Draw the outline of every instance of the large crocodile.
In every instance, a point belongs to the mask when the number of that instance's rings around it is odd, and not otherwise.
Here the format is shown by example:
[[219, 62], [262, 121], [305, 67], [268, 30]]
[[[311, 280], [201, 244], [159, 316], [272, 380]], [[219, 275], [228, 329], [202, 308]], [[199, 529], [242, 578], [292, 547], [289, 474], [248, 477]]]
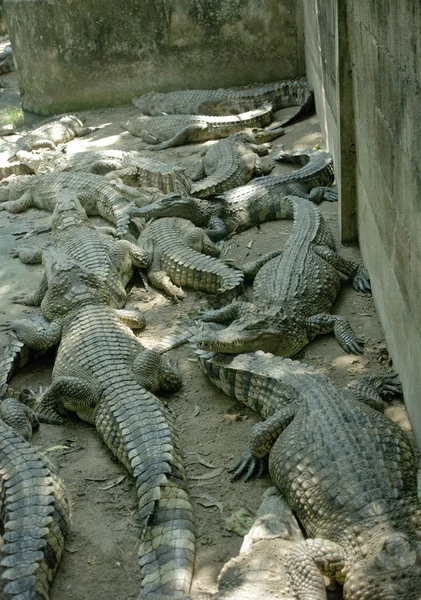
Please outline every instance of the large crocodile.
[[165, 115], [152, 117], [148, 116], [133, 117], [121, 125], [134, 136], [141, 137], [144, 142], [154, 145], [152, 150], [159, 150], [185, 144], [223, 138], [249, 127], [264, 127], [272, 121], [272, 105], [264, 105], [263, 107], [237, 115], [221, 117], [214, 117], [202, 115]]
[[38, 174], [54, 171], [81, 171], [101, 175], [112, 173], [109, 177], [119, 177], [125, 185], [155, 188], [165, 194], [173, 192], [188, 193], [192, 182], [181, 167], [146, 157], [137, 151], [111, 150], [94, 150], [78, 152], [72, 154], [46, 153], [34, 153], [17, 152], [17, 158], [29, 169]]
[[282, 135], [285, 130], [279, 127], [274, 127], [265, 129], [256, 128], [252, 129], [247, 129], [241, 132], [233, 134], [211, 146], [205, 153], [201, 159], [195, 174], [192, 178], [195, 182], [191, 187], [191, 193], [195, 196], [203, 198], [223, 192], [231, 188], [245, 184], [257, 175], [268, 175], [274, 166], [264, 166], [259, 157], [268, 154], [270, 146], [268, 142]]
[[17, 149], [29, 151], [36, 150], [40, 148], [48, 148], [51, 150], [56, 150], [58, 144], [66, 143], [76, 137], [82, 137], [96, 130], [96, 127], [85, 127], [81, 121], [74, 115], [66, 115], [58, 120], [42, 125], [19, 139], [16, 144]]
[[[268, 455], [270, 475], [301, 523], [310, 538], [292, 548], [286, 564], [298, 599], [326, 600], [325, 587], [322, 573], [336, 578], [343, 586], [343, 600], [419, 600], [421, 592], [420, 570], [421, 560], [421, 507], [417, 495], [418, 456], [408, 435], [402, 428], [381, 413], [384, 404], [378, 396], [395, 388], [392, 378], [365, 378], [348, 391], [342, 391], [327, 377], [295, 362], [275, 360], [262, 354], [257, 360], [269, 363], [268, 385], [258, 384], [258, 392], [247, 384], [240, 396], [246, 397], [251, 392], [249, 404], [273, 415], [254, 427], [251, 442], [234, 472], [234, 479], [245, 473], [247, 477], [260, 473]], [[218, 367], [214, 365], [213, 378], [218, 379]], [[230, 376], [233, 381], [238, 377], [234, 369]], [[269, 388], [275, 377], [276, 391]]]
[[0, 519], [2, 523], [2, 539], [3, 543], [0, 547], [0, 595], [3, 600], [31, 599], [36, 600], [48, 600], [50, 587], [64, 550], [64, 546], [70, 523], [70, 511], [66, 491], [63, 483], [52, 464], [37, 450], [29, 442], [36, 419], [29, 409], [13, 398], [7, 398], [0, 403]]
[[202, 229], [195, 227], [189, 220], [176, 218], [162, 218], [154, 221], [146, 226], [139, 237], [138, 243], [141, 247], [148, 248], [152, 243], [153, 249], [153, 258], [152, 263], [147, 272], [148, 278], [152, 285], [164, 291], [175, 298], [184, 298], [184, 293], [180, 286], [187, 287], [219, 295], [226, 302], [239, 295], [242, 291], [243, 277], [243, 272], [233, 268], [217, 258], [219, 250]]
[[271, 220], [288, 218], [288, 203], [285, 203], [285, 194], [293, 194], [318, 203], [324, 200], [333, 201], [337, 200], [337, 193], [328, 187], [334, 180], [332, 157], [327, 152], [306, 150], [292, 153], [283, 152], [277, 156], [278, 160], [304, 163], [304, 166], [291, 174], [261, 177], [254, 180], [248, 184], [232, 189], [209, 201], [180, 194], [173, 194], [159, 198], [153, 203], [133, 210], [133, 214], [145, 217], [178, 217], [187, 218], [199, 227], [203, 227], [211, 239], [215, 241], [221, 239], [231, 233], [240, 232], [255, 225]]
[[52, 212], [64, 186], [74, 190], [84, 209], [88, 215], [99, 215], [116, 225], [116, 236], [125, 236], [130, 223], [130, 210], [131, 206], [127, 198], [118, 193], [103, 176], [79, 172], [75, 173], [71, 172], [57, 173], [53, 172], [39, 175], [33, 175], [19, 176], [9, 181], [7, 186], [2, 191], [2, 200], [5, 196], [9, 199], [0, 203], [0, 210], [6, 210], [13, 213], [23, 212], [31, 206]]
[[289, 205], [294, 218], [293, 229], [282, 254], [269, 261], [260, 269], [254, 281], [252, 303], [237, 301], [220, 309], [203, 313], [200, 318], [205, 321], [226, 322], [233, 321], [229, 326], [221, 331], [205, 333], [197, 337], [197, 344], [202, 348], [225, 353], [236, 353], [260, 350], [274, 352], [283, 356], [294, 356], [317, 335], [333, 332], [341, 347], [349, 352], [362, 353], [361, 342], [355, 335], [346, 319], [329, 313], [340, 289], [341, 273], [351, 278], [355, 289], [365, 292], [370, 290], [368, 273], [363, 266], [339, 256], [335, 251], [334, 242], [317, 206], [301, 198], [290, 196], [285, 198], [285, 206]]
[[300, 106], [299, 111], [288, 122], [311, 110], [314, 105], [314, 100], [312, 88], [307, 82], [298, 80], [291, 80], [258, 86], [252, 86], [235, 90], [228, 89], [206, 90], [186, 90], [167, 93], [151, 92], [132, 100], [133, 104], [144, 114], [149, 115], [176, 114], [208, 115], [218, 116], [237, 114], [255, 109], [267, 103], [272, 104], [274, 110], [294, 106]]
[[108, 307], [101, 282], [93, 275], [49, 245], [45, 248], [43, 260], [48, 278], [48, 290], [43, 300], [42, 307], [45, 316], [51, 320], [50, 328], [40, 335], [36, 330], [17, 331], [24, 342], [33, 347], [48, 340], [53, 343], [61, 336], [61, 341], [54, 366], [51, 386], [42, 397], [40, 405], [41, 414], [60, 420], [63, 411], [74, 411], [83, 419], [94, 424], [104, 442], [134, 477], [138, 496], [138, 513], [141, 530], [141, 545], [139, 553], [143, 593], [182, 597], [189, 592], [195, 550], [191, 507], [188, 497], [186, 480], [175, 429], [161, 401], [145, 388], [155, 389], [156, 383], [170, 391], [180, 386], [179, 374], [168, 366], [151, 365], [151, 352], [145, 350], [136, 337], [120, 323], [112, 310]]
[[[109, 296], [109, 305], [118, 308], [124, 307], [126, 300], [126, 292], [125, 288], [133, 275], [134, 267], [145, 268], [150, 265], [152, 258], [152, 249], [148, 252], [147, 248], [143, 251], [136, 245], [126, 240], [118, 240], [96, 228], [91, 224], [74, 191], [64, 188], [59, 195], [52, 216], [52, 229], [51, 238], [60, 250], [78, 262], [88, 270], [96, 275], [105, 287]], [[42, 248], [30, 248], [22, 247], [12, 250], [13, 256], [19, 257], [22, 262], [29, 264], [42, 263]], [[28, 296], [21, 297], [20, 302], [36, 306], [40, 305], [47, 288], [47, 282], [45, 274], [36, 292]]]

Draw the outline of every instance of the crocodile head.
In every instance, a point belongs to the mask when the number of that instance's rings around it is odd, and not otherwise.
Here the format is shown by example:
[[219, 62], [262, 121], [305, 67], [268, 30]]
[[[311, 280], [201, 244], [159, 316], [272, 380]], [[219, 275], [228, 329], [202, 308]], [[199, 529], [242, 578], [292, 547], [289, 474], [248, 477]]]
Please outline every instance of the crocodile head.
[[65, 229], [68, 227], [81, 225], [91, 227], [90, 223], [85, 211], [79, 201], [74, 191], [64, 188], [59, 196], [52, 215], [52, 228], [57, 231]]
[[221, 353], [242, 353], [259, 351], [278, 353], [286, 357], [293, 356], [307, 343], [304, 331], [291, 319], [285, 315], [277, 316], [249, 316], [235, 320], [225, 329], [218, 331], [213, 331], [195, 336], [193, 341], [199, 348]]
[[102, 303], [108, 300], [104, 287], [100, 279], [63, 253], [52, 243], [48, 243], [43, 249], [43, 262], [48, 284], [48, 290], [44, 297], [41, 307], [45, 317], [50, 320], [64, 316], [71, 310], [80, 305], [90, 303]]
[[238, 134], [234, 134], [240, 139], [243, 139], [244, 141], [256, 144], [261, 144], [269, 142], [285, 134], [285, 130], [279, 124], [274, 126], [265, 128], [248, 128]]
[[76, 129], [83, 128], [83, 124], [82, 121], [75, 116], [73, 115], [66, 115], [60, 119], [60, 123], [66, 125], [71, 129]]
[[154, 202], [145, 206], [135, 209], [134, 214], [136, 215], [150, 218], [155, 217], [175, 217], [188, 218], [192, 211], [198, 205], [198, 201], [194, 198], [174, 193], [163, 195], [163, 196]]
[[344, 587], [344, 600], [421, 600], [421, 542], [416, 540], [405, 533], [391, 532], [390, 534], [376, 539], [376, 534], [372, 535], [369, 544], [360, 548], [362, 559], [353, 563], [345, 580]]

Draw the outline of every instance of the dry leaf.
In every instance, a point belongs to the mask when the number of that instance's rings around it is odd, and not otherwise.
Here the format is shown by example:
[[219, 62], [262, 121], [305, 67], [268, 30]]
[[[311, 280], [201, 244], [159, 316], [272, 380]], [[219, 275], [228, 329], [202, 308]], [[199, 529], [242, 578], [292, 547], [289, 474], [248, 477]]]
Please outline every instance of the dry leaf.
[[190, 474], [189, 479], [196, 480], [204, 480], [213, 478], [221, 474], [224, 470], [225, 469], [221, 467], [216, 469], [209, 473], [206, 473], [202, 475], [191, 475]]
[[197, 458], [197, 462], [209, 468], [215, 469], [216, 467], [216, 466], [208, 462], [199, 455], [197, 455], [196, 458]]
[[216, 499], [216, 498], [209, 494], [191, 494], [192, 499], [193, 498], [198, 498], [197, 502], [206, 508], [212, 507], [214, 506], [218, 508], [221, 514], [222, 514], [223, 510], [223, 504]]
[[45, 453], [49, 452], [53, 452], [55, 451], [64, 449], [67, 450], [71, 448], [70, 446], [62, 445], [56, 445], [48, 448], [44, 451]]
[[126, 475], [122, 475], [110, 481], [106, 486], [98, 488], [100, 490], [107, 490], [118, 485], [123, 481], [126, 479]]
[[194, 410], [193, 416], [196, 417], [200, 413], [200, 409], [199, 405], [196, 404]]
[[247, 244], [246, 247], [250, 249], [252, 246], [254, 242], [254, 240], [250, 240]]

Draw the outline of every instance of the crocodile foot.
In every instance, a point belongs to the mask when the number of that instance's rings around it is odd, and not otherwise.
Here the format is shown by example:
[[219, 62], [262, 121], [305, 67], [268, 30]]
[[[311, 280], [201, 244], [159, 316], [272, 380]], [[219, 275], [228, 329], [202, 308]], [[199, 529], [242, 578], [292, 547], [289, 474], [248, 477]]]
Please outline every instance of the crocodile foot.
[[260, 458], [253, 456], [250, 450], [246, 450], [238, 462], [229, 472], [233, 474], [230, 481], [234, 481], [240, 478], [244, 475], [244, 481], [247, 481], [254, 477], [259, 478], [263, 476], [267, 469], [267, 462], [266, 458]]
[[371, 287], [370, 278], [367, 270], [364, 266], [360, 265], [357, 272], [353, 278], [352, 283], [353, 287], [358, 291], [365, 293], [371, 292]]

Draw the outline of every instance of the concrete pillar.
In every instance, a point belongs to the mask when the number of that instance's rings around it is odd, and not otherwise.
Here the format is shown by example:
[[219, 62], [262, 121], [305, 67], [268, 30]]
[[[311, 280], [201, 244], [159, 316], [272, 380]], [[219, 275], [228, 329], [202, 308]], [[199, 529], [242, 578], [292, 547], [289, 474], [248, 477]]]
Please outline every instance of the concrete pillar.
[[356, 154], [354, 105], [352, 71], [352, 63], [350, 53], [347, 0], [336, 0], [336, 82], [337, 104], [337, 156], [335, 156], [335, 175], [339, 192], [339, 218], [341, 242], [349, 243], [356, 242], [358, 238], [357, 219]]

